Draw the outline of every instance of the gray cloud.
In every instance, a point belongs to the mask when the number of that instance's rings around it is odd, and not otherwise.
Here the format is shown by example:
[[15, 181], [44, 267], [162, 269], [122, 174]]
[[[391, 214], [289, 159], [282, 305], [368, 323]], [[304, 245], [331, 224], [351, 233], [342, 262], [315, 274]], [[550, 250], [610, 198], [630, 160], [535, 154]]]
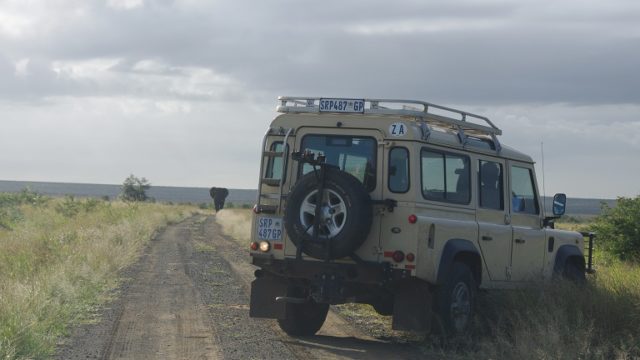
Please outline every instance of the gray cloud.
[[[174, 66], [193, 66], [213, 69], [244, 83], [250, 83], [256, 91], [280, 92], [284, 91], [305, 92], [310, 88], [323, 93], [335, 93], [336, 87], [349, 94], [361, 94], [365, 89], [378, 94], [436, 98], [445, 101], [500, 104], [548, 102], [595, 103], [637, 103], [639, 99], [634, 89], [640, 81], [640, 74], [634, 69], [640, 58], [638, 14], [638, 7], [588, 4], [581, 9], [553, 3], [524, 2], [517, 6], [512, 3], [488, 2], [480, 5], [476, 2], [440, 3], [407, 2], [390, 4], [386, 2], [349, 3], [329, 2], [313, 6], [287, 1], [257, 3], [245, 1], [202, 4], [192, 7], [176, 2], [146, 1], [143, 6], [124, 11], [98, 3], [75, 2], [77, 15], [62, 15], [68, 9], [59, 9], [51, 31], [30, 39], [27, 45], [20, 37], [8, 43], [12, 52], [44, 61], [121, 58], [124, 63], [156, 58]], [[64, 94], [70, 85], [62, 79], [52, 80], [44, 73], [30, 77], [34, 88], [55, 94], [56, 86]], [[82, 93], [91, 92], [89, 84], [76, 83]], [[104, 89], [95, 83], [95, 91], [100, 94]]]
[[[460, 106], [488, 115], [505, 129], [505, 142], [523, 146], [523, 150], [534, 153], [542, 140], [551, 150], [549, 168], [563, 171], [558, 187], [570, 184], [592, 159], [617, 159], [608, 163], [620, 166], [631, 161], [640, 141], [638, 116], [640, 75], [640, 4], [630, 0], [569, 2], [565, 1], [389, 1], [303, 3], [298, 1], [111, 0], [105, 1], [62, 0], [28, 3], [16, 0], [0, 4], [0, 113], [6, 122], [0, 150], [6, 154], [21, 153], [30, 161], [16, 162], [8, 155], [0, 158], [9, 177], [43, 180], [116, 182], [138, 167], [146, 170], [145, 176], [165, 184], [206, 186], [212, 180], [255, 187], [255, 165], [261, 133], [272, 116], [276, 95], [291, 94], [425, 99], [433, 102]], [[628, 195], [639, 191], [632, 183], [592, 195], [587, 184], [577, 192], [582, 196], [614, 196], [618, 190]], [[222, 173], [201, 166], [210, 160], [235, 171]], [[229, 140], [240, 131], [252, 137], [245, 145]], [[73, 170], [75, 162], [88, 171]], [[42, 129], [36, 137], [32, 129]], [[194, 174], [188, 180], [181, 174]]]

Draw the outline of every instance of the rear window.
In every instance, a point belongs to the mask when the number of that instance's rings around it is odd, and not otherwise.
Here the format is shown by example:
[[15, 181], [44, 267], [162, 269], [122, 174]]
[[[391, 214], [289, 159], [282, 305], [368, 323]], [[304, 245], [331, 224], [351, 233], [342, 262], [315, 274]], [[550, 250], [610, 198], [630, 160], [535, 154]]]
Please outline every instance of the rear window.
[[[377, 144], [375, 138], [365, 137], [342, 136], [330, 135], [306, 135], [302, 140], [300, 151], [310, 151], [317, 155], [325, 155], [327, 163], [336, 166], [360, 180], [368, 191], [373, 191], [376, 186], [376, 154]], [[308, 164], [303, 164], [299, 170], [299, 174], [303, 175], [313, 170], [312, 166]]]

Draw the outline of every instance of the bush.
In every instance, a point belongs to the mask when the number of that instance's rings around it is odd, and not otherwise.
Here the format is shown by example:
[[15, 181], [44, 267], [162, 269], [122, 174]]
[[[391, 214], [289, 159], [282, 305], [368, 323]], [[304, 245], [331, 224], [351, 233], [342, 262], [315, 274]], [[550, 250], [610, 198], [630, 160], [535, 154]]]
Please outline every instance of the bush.
[[598, 239], [598, 243], [602, 245], [604, 249], [623, 260], [628, 260], [636, 262], [640, 262], [640, 195], [635, 198], [629, 198], [621, 197], [617, 199], [616, 206], [612, 208], [603, 203], [602, 209], [602, 215], [597, 218], [592, 229], [597, 233]]
[[123, 182], [120, 198], [125, 201], [144, 201], [149, 199], [146, 193], [147, 190], [151, 188], [151, 184], [149, 182], [146, 178], [137, 178], [132, 174]]
[[51, 199], [33, 191], [27, 188], [18, 193], [0, 193], [0, 228], [11, 230], [17, 222], [21, 221], [24, 217], [20, 207], [24, 205], [31, 205], [35, 207], [40, 207], [46, 204]]
[[75, 216], [79, 213], [81, 209], [81, 205], [79, 202], [75, 201], [75, 197], [71, 195], [67, 195], [63, 201], [55, 205], [55, 211], [66, 217], [70, 218]]

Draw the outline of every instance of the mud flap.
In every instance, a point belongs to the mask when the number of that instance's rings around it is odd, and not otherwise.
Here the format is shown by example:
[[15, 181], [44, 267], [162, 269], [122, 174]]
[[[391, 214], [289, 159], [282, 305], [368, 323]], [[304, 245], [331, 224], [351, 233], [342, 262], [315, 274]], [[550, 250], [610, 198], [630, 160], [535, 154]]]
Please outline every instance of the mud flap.
[[264, 276], [254, 280], [251, 284], [250, 313], [250, 317], [259, 318], [284, 319], [286, 314], [286, 302], [275, 302], [276, 296], [287, 296], [287, 282], [272, 277]]
[[394, 301], [392, 329], [396, 330], [413, 331], [429, 331], [431, 327], [432, 310], [432, 295], [428, 288], [423, 286], [417, 286], [413, 287], [406, 287], [397, 292], [394, 297]]

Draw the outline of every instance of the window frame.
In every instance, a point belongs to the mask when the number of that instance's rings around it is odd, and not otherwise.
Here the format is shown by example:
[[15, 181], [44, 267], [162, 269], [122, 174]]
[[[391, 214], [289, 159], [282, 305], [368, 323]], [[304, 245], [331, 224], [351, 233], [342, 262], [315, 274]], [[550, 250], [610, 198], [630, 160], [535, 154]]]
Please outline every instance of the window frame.
[[525, 170], [529, 173], [529, 179], [533, 194], [533, 202], [536, 209], [535, 213], [526, 212], [514, 211], [512, 202], [513, 200], [510, 195], [509, 207], [511, 215], [517, 215], [534, 216], [539, 217], [541, 213], [541, 208], [540, 197], [538, 193], [533, 169], [528, 166], [517, 164], [510, 164], [510, 183], [509, 194], [513, 194], [513, 168], [519, 168]]
[[[472, 197], [473, 187], [471, 183], [471, 179], [472, 173], [471, 169], [472, 165], [470, 156], [463, 154], [425, 147], [420, 148], [420, 190], [424, 200], [457, 205], [461, 205], [470, 206], [473, 196]], [[467, 173], [468, 181], [468, 198], [466, 202], [462, 202], [452, 201], [446, 198], [447, 190], [447, 177], [446, 156], [453, 156], [466, 159], [468, 167], [468, 175]], [[423, 153], [428, 152], [440, 154], [443, 156], [444, 183], [445, 189], [444, 193], [445, 195], [445, 199], [437, 199], [427, 198], [424, 186], [424, 178]]]
[[[478, 208], [484, 210], [504, 212], [506, 211], [505, 186], [506, 181], [505, 168], [508, 166], [500, 160], [491, 160], [482, 158], [478, 158], [478, 163], [477, 161], [478, 168], [477, 175], [478, 173], [477, 184], [477, 193], [478, 197], [477, 204]], [[500, 171], [501, 181], [500, 180], [501, 187], [501, 191], [498, 193], [500, 194], [501, 208], [497, 209], [488, 207], [482, 205], [482, 187], [481, 183], [482, 169], [482, 162], [489, 162], [497, 164], [500, 168], [501, 172]]]
[[[387, 167], [387, 186], [388, 190], [392, 193], [401, 194], [405, 194], [409, 192], [411, 188], [411, 161], [410, 152], [408, 148], [404, 146], [394, 146], [389, 149], [388, 155], [389, 154], [388, 158]], [[389, 172], [391, 168], [391, 152], [397, 149], [401, 149], [405, 151], [407, 162], [407, 185], [405, 191], [394, 191], [391, 187], [390, 175]]]

